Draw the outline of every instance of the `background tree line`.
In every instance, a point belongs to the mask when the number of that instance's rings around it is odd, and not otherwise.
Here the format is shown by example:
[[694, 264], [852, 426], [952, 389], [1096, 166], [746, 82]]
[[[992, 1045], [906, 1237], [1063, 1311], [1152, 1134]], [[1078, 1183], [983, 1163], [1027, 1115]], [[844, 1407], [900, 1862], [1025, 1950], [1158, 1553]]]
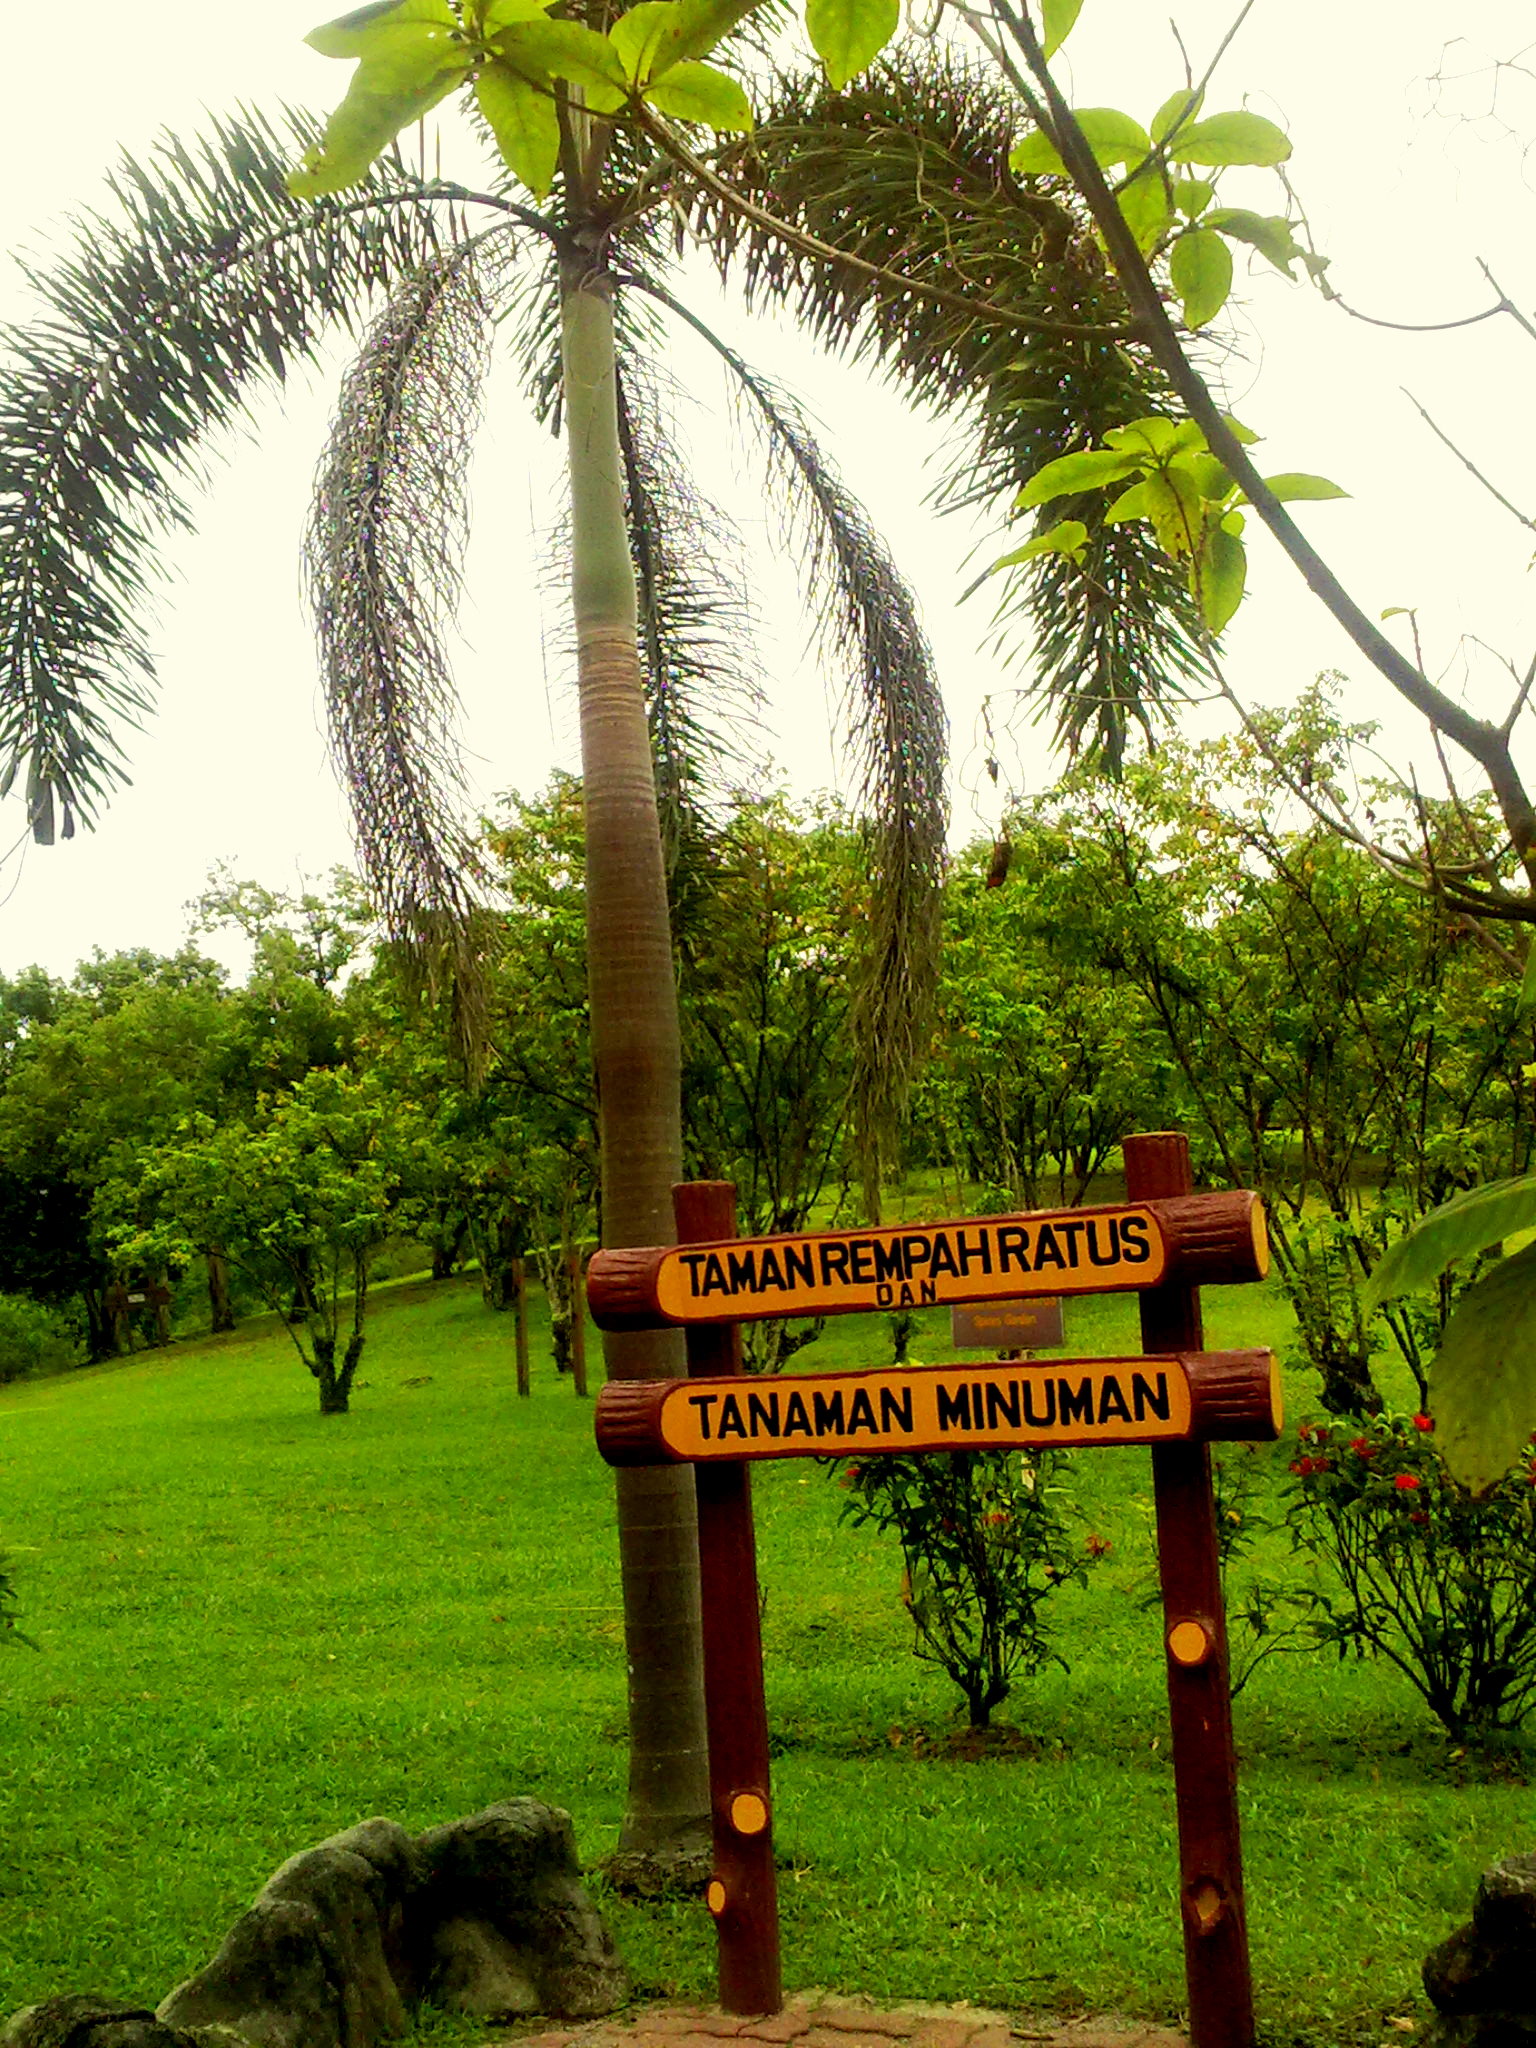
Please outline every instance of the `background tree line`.
[[[1504, 949], [1463, 913], [1405, 889], [1370, 853], [1284, 805], [1289, 782], [1350, 786], [1366, 731], [1345, 725], [1323, 683], [1258, 736], [1162, 746], [1110, 782], [1071, 775], [1015, 812], [1001, 840], [961, 854], [944, 886], [945, 945], [938, 1014], [904, 1134], [910, 1200], [931, 1210], [1079, 1202], [1100, 1196], [1121, 1135], [1176, 1124], [1190, 1131], [1204, 1182], [1262, 1188], [1302, 1358], [1338, 1413], [1375, 1412], [1381, 1355], [1396, 1357], [1422, 1395], [1452, 1290], [1365, 1315], [1361, 1291], [1390, 1239], [1457, 1188], [1530, 1165], [1532, 1035]], [[174, 1285], [179, 1316], [221, 1329], [256, 1305], [282, 1312], [326, 1409], [344, 1409], [363, 1348], [369, 1279], [417, 1263], [442, 1278], [475, 1259], [490, 1308], [508, 1307], [512, 1261], [530, 1260], [549, 1295], [557, 1361], [569, 1363], [572, 1254], [600, 1233], [596, 1116], [588, 1046], [580, 787], [561, 777], [536, 799], [511, 801], [485, 841], [505, 909], [482, 915], [492, 1065], [471, 1081], [446, 1006], [411, 1001], [356, 882], [339, 871], [325, 890], [282, 895], [225, 874], [212, 877], [178, 955], [100, 954], [64, 983], [32, 968], [0, 982], [0, 1261], [6, 1373], [155, 1341], [154, 1288]], [[854, 1128], [853, 945], [869, 884], [865, 830], [836, 803], [739, 792], [689, 836], [671, 878], [684, 1038], [686, 1171], [737, 1182], [745, 1231], [792, 1230], [853, 1214], [859, 1167]], [[250, 972], [234, 986], [196, 940], [232, 924], [252, 942]], [[776, 1370], [817, 1331], [806, 1323], [757, 1326], [752, 1364]], [[1452, 805], [1428, 816], [1438, 858], [1452, 862], [1480, 822]], [[1425, 830], [1423, 805], [1398, 810], [1386, 784], [1368, 788], [1385, 834]]]

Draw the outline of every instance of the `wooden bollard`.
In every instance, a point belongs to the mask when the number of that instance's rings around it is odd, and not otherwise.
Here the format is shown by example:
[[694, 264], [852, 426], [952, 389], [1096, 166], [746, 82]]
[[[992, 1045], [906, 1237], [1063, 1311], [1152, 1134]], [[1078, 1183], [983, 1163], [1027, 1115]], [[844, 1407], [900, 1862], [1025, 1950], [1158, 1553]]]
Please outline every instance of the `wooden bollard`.
[[[776, 2014], [783, 2003], [768, 1745], [750, 1475], [746, 1464], [734, 1459], [696, 1467], [703, 1639], [714, 1862], [706, 1897], [717, 1932], [719, 2002], [727, 2013]], [[680, 1242], [728, 1238], [735, 1230], [735, 1187], [729, 1182], [694, 1182], [673, 1188]], [[688, 1329], [686, 1342], [689, 1376], [734, 1377], [741, 1373], [740, 1332], [733, 1323]]]
[[[1152, 1448], [1158, 1559], [1163, 1609], [1180, 1861], [1180, 1890], [1192, 2048], [1253, 2048], [1255, 2023], [1242, 1870], [1226, 1634], [1209, 1451], [1205, 1443], [1167, 1442]], [[1127, 1197], [1150, 1204], [1187, 1196], [1191, 1183], [1188, 1142], [1181, 1132], [1128, 1136], [1123, 1143]], [[1198, 1289], [1175, 1279], [1141, 1294], [1141, 1332], [1147, 1352], [1198, 1349], [1203, 1341]]]

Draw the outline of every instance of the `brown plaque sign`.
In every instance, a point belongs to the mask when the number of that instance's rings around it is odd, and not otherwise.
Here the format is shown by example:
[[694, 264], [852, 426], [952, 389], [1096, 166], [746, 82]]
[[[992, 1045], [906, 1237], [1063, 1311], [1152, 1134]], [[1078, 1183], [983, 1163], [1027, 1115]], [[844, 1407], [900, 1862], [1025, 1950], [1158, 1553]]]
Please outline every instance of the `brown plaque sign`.
[[1064, 1341], [1063, 1305], [1060, 1297], [1043, 1297], [1035, 1301], [1013, 1300], [983, 1305], [956, 1306], [951, 1309], [951, 1342], [956, 1349], [977, 1348], [994, 1350], [1059, 1347]]
[[1170, 1282], [1238, 1281], [1262, 1278], [1269, 1264], [1262, 1206], [1255, 1193], [1239, 1191], [1112, 1207], [1083, 1208], [858, 1231], [801, 1234], [677, 1246], [599, 1251], [589, 1265], [588, 1300], [599, 1327], [621, 1329], [1143, 1289]]
[[753, 1383], [740, 1378], [610, 1382], [600, 1393], [596, 1418], [597, 1447], [611, 1465], [1000, 1448], [1225, 1440], [1273, 1440], [1281, 1428], [1280, 1381], [1273, 1354], [1268, 1350], [1055, 1361], [1049, 1365], [1012, 1362], [785, 1376]]

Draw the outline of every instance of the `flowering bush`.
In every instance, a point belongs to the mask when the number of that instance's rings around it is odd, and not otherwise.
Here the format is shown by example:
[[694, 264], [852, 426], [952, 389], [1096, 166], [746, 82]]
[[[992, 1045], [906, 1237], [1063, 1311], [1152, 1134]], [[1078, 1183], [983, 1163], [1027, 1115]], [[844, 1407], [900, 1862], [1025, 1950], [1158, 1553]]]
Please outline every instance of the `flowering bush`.
[[1088, 1567], [1110, 1550], [1105, 1539], [1090, 1534], [1085, 1544], [1069, 1523], [1061, 1475], [1069, 1461], [1062, 1454], [976, 1451], [926, 1457], [885, 1455], [843, 1465], [841, 1478], [849, 1494], [845, 1517], [897, 1534], [905, 1560], [904, 1599], [914, 1624], [916, 1655], [943, 1668], [965, 1695], [972, 1727], [988, 1727], [992, 1711], [1009, 1695], [1015, 1673], [1032, 1674], [1048, 1661], [1064, 1662], [1051, 1647], [1043, 1609], [1054, 1591], [1068, 1580], [1084, 1581]]
[[1312, 1593], [1316, 1632], [1343, 1654], [1382, 1655], [1403, 1672], [1446, 1728], [1461, 1741], [1482, 1741], [1517, 1730], [1536, 1701], [1536, 1461], [1524, 1461], [1488, 1492], [1476, 1496], [1451, 1477], [1438, 1452], [1429, 1415], [1381, 1416], [1345, 1424], [1303, 1424], [1291, 1471], [1297, 1482], [1291, 1506], [1292, 1534], [1299, 1547], [1330, 1562], [1339, 1588]]

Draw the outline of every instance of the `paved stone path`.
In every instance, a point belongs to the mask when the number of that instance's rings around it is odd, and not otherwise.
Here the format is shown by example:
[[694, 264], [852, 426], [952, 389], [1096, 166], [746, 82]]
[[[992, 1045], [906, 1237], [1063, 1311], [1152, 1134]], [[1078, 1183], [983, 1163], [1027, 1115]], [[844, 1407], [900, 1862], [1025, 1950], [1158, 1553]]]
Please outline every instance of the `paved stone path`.
[[1185, 2035], [1159, 2027], [1100, 2019], [1068, 2021], [1023, 2018], [966, 2006], [921, 2005], [891, 2009], [813, 1993], [792, 1998], [781, 2013], [770, 2018], [738, 2018], [702, 2007], [656, 2006], [621, 2020], [606, 2020], [516, 2037], [515, 2048], [719, 2048], [734, 2040], [750, 2048], [898, 2048], [1189, 2048]]

